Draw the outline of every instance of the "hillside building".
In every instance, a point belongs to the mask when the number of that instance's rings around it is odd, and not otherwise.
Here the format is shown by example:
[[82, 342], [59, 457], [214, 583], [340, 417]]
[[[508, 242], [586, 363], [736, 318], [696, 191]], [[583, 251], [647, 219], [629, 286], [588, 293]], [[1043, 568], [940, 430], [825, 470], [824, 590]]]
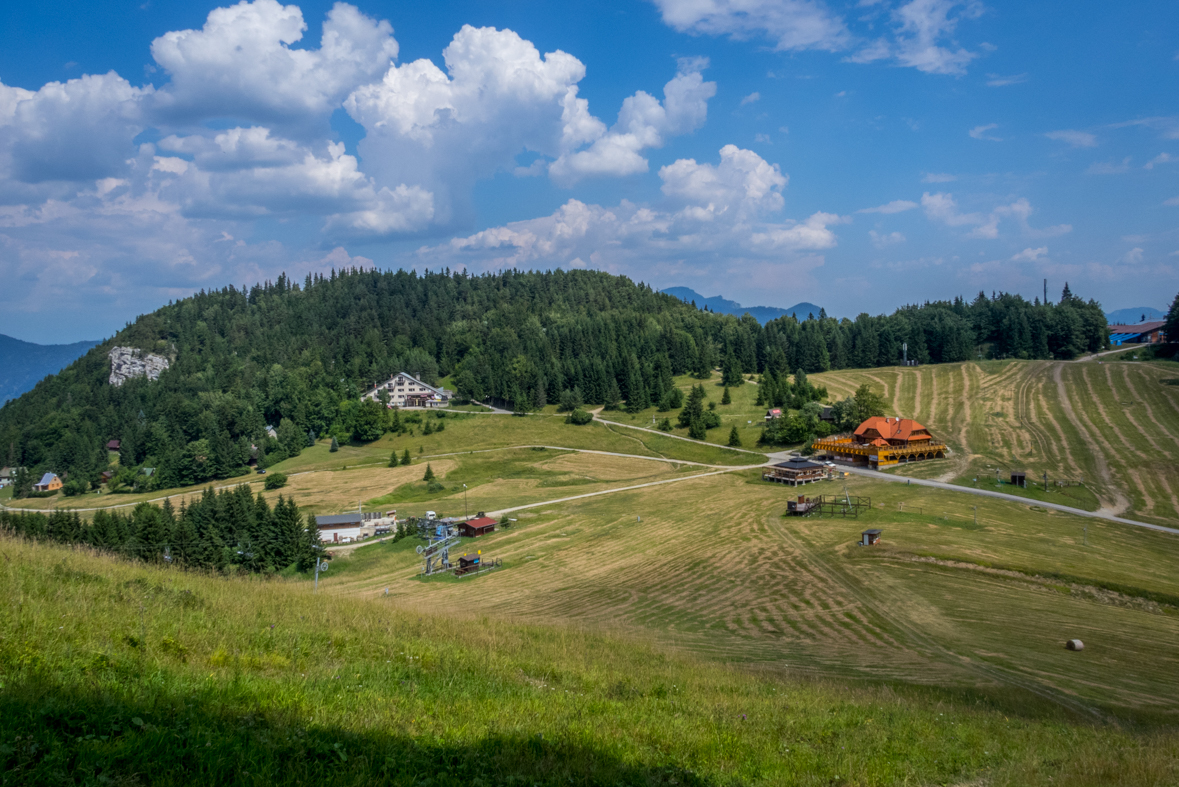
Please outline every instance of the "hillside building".
[[32, 487], [35, 492], [51, 492], [59, 490], [63, 487], [63, 483], [57, 475], [52, 473], [45, 473], [39, 482]]
[[460, 535], [464, 537], [477, 537], [489, 534], [494, 531], [497, 523], [495, 519], [484, 516], [480, 516], [475, 518], [459, 523], [458, 528]]
[[315, 517], [320, 541], [324, 543], [340, 544], [353, 542], [394, 532], [397, 526], [397, 511], [375, 512], [359, 512]]
[[763, 473], [763, 480], [795, 486], [822, 480], [828, 477], [828, 469], [822, 464], [811, 461], [801, 456], [792, 456], [788, 461], [780, 463], [766, 469]]
[[431, 386], [401, 371], [386, 382], [378, 385], [363, 394], [362, 399], [380, 400], [380, 392], [384, 389], [388, 394], [388, 407], [446, 407], [454, 393], [443, 388]]
[[830, 459], [846, 463], [866, 465], [874, 469], [904, 463], [945, 457], [947, 449], [943, 442], [934, 438], [926, 427], [911, 419], [886, 417], [873, 417], [866, 420], [850, 435], [838, 435], [817, 440], [812, 444], [816, 452], [825, 452]]
[[1164, 321], [1151, 321], [1133, 325], [1109, 325], [1111, 346], [1120, 346], [1124, 344], [1157, 344], [1167, 341], [1165, 331], [1163, 331]]

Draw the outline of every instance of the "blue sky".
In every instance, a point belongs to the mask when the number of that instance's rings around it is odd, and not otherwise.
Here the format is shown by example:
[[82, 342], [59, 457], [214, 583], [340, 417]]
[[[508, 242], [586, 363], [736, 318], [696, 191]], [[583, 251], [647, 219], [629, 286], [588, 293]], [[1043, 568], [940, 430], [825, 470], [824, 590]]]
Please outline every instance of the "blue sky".
[[314, 3], [166, 4], [150, 2], [6, 4], [0, 15], [6, 39], [0, 58], [0, 332], [41, 343], [106, 337], [136, 316], [199, 289], [348, 266], [495, 269], [593, 266], [662, 287], [682, 285], [756, 306], [815, 301], [839, 316], [889, 312], [904, 303], [1000, 290], [1057, 297], [1064, 283], [1107, 307], [1168, 306], [1179, 285], [1179, 4], [1020, 3], [937, 0], [663, 0], [605, 3]]

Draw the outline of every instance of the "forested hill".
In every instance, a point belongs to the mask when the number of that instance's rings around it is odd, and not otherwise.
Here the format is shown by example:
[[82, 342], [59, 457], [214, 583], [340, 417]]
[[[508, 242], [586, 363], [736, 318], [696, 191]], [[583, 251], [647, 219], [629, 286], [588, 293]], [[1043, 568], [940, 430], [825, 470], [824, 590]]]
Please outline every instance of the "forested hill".
[[[198, 294], [148, 314], [0, 411], [0, 451], [5, 465], [59, 473], [76, 490], [96, 481], [109, 464], [104, 446], [109, 439], [122, 440], [120, 485], [172, 487], [240, 474], [255, 445], [264, 464], [298, 452], [314, 436], [374, 440], [388, 426], [384, 411], [358, 403], [362, 390], [400, 369], [433, 381], [445, 375], [462, 396], [506, 402], [521, 410], [534, 409], [576, 387], [585, 402], [641, 408], [659, 402], [672, 389], [672, 376], [690, 373], [706, 376], [722, 364], [728, 377], [772, 370], [776, 375], [898, 363], [905, 341], [911, 358], [926, 362], [958, 361], [986, 354], [1025, 357], [1068, 357], [1104, 346], [1107, 327], [1099, 305], [1066, 294], [1059, 305], [1043, 305], [1007, 295], [905, 307], [891, 315], [839, 321], [824, 316], [801, 323], [789, 316], [760, 326], [755, 319], [704, 312], [628, 279], [594, 271], [508, 272], [480, 275], [352, 270], [308, 279], [300, 286], [283, 277], [247, 291], [231, 288]], [[118, 388], [108, 384], [111, 346], [130, 346], [168, 357], [172, 365], [155, 381], [134, 378]], [[138, 465], [157, 468], [150, 482], [129, 472]], [[278, 440], [266, 438], [266, 425], [277, 426]]]

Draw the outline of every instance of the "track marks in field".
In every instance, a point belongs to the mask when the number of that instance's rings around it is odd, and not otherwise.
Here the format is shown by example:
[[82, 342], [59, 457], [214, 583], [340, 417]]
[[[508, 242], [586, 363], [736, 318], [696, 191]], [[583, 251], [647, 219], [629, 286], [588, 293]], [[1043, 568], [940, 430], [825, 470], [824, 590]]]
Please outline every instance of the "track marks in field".
[[1069, 387], [1065, 383], [1063, 378], [1064, 364], [1057, 363], [1053, 373], [1060, 403], [1065, 415], [1080, 433], [1083, 440], [1088, 444], [1098, 475], [1098, 479], [1104, 493], [1099, 496], [1104, 508], [1112, 514], [1120, 514], [1128, 509], [1130, 502], [1120, 490], [1118, 483], [1111, 473], [1106, 453], [1109, 449], [1109, 443], [1103, 439], [1100, 443], [1095, 439], [1093, 426], [1080, 417], [1070, 398]]

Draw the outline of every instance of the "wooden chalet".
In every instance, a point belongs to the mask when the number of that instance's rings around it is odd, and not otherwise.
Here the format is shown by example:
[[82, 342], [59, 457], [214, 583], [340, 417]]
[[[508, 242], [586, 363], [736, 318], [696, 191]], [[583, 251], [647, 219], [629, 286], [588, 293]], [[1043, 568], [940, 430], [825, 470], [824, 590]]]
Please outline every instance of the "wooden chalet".
[[880, 529], [870, 529], [862, 532], [861, 537], [861, 545], [866, 546], [871, 546], [879, 543], [879, 539], [882, 532]]
[[911, 419], [878, 416], [867, 419], [850, 435], [839, 435], [817, 440], [812, 444], [814, 449], [825, 453], [833, 459], [854, 464], [864, 464], [877, 469], [881, 467], [916, 461], [945, 457], [947, 448], [943, 442], [934, 438], [926, 427]]
[[473, 556], [464, 554], [458, 558], [454, 574], [460, 576], [467, 573], [477, 572], [481, 566], [481, 552]]
[[763, 480], [795, 486], [816, 481], [823, 480], [827, 477], [827, 468], [822, 464], [814, 462], [800, 456], [793, 456], [788, 461], [776, 464], [763, 472]]
[[459, 523], [458, 528], [461, 536], [474, 538], [489, 534], [494, 531], [497, 523], [495, 519], [485, 516], [481, 516]]
[[57, 475], [52, 473], [45, 473], [39, 482], [33, 486], [33, 490], [37, 492], [48, 492], [60, 490], [64, 485]]
[[106, 449], [112, 452], [116, 452], [120, 451], [121, 444], [120, 440], [116, 439], [110, 439], [106, 445]]

